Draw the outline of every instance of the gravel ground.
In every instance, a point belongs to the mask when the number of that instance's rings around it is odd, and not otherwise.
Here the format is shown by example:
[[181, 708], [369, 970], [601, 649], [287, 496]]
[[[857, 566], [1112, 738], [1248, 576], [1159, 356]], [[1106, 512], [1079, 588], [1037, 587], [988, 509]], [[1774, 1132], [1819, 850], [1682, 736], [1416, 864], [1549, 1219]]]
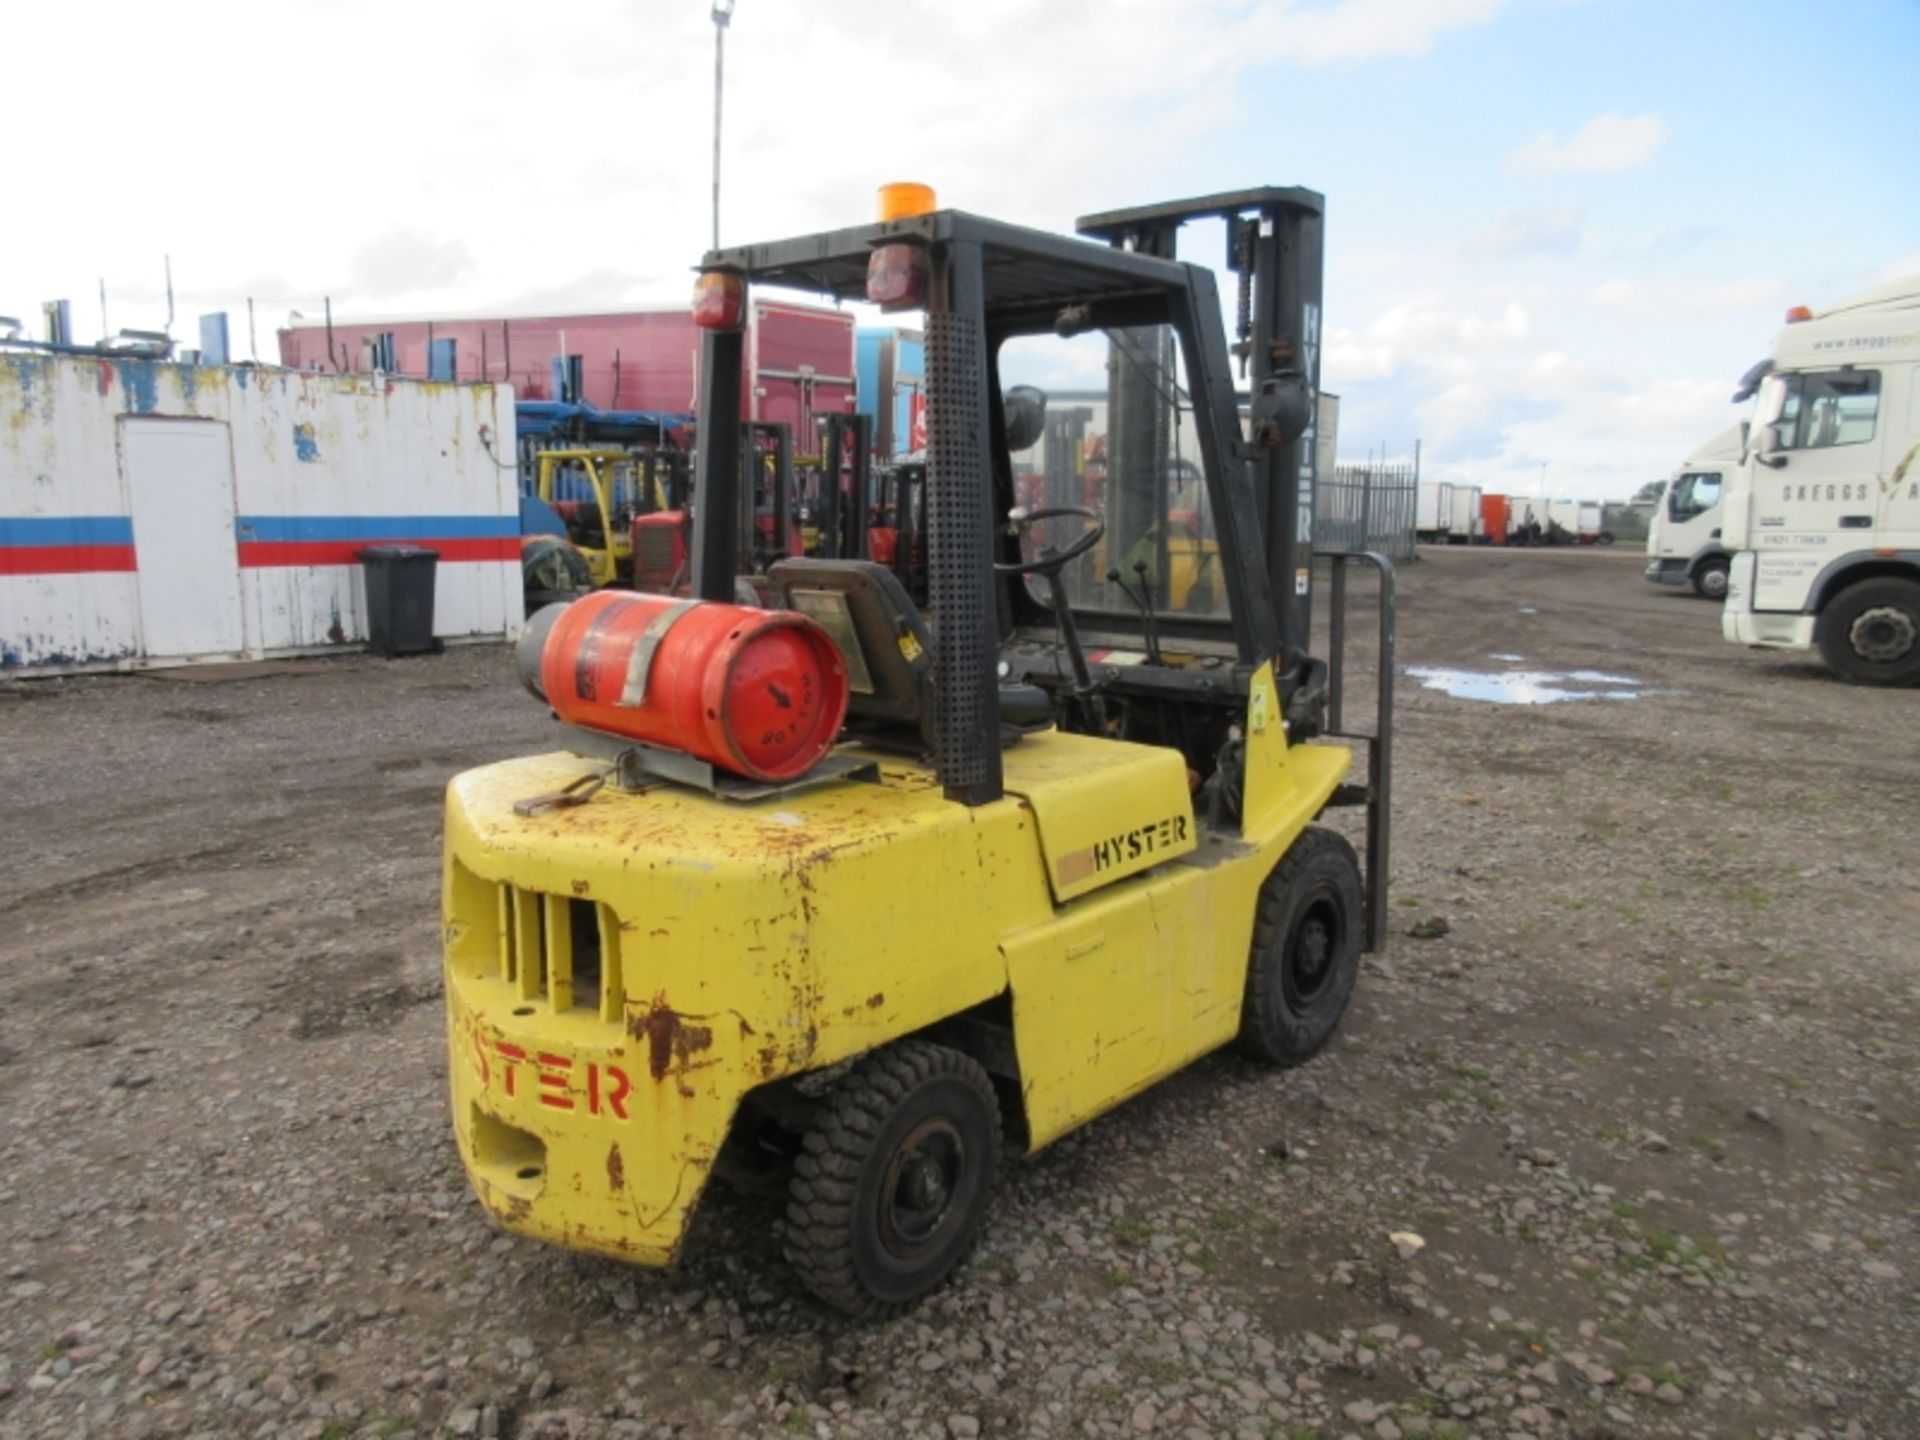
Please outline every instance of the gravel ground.
[[677, 1273], [647, 1273], [498, 1235], [466, 1191], [447, 1127], [436, 951], [439, 790], [456, 769], [543, 743], [544, 714], [515, 690], [504, 650], [472, 647], [409, 663], [347, 658], [215, 681], [152, 677], [0, 685], [0, 937], [0, 1438], [36, 1436], [998, 1436], [1912, 1436], [1920, 1433], [1920, 1285], [1914, 1175], [1920, 899], [1911, 874], [1920, 801], [1920, 695], [1846, 689], [1805, 661], [1726, 647], [1710, 605], [1645, 585], [1633, 553], [1437, 552], [1403, 573], [1399, 656], [1408, 666], [1607, 671], [1645, 682], [1637, 697], [1495, 707], [1400, 680], [1392, 943], [1367, 963], [1347, 1026], [1314, 1065], [1284, 1075], [1216, 1056], [1006, 1173], [984, 1243], [954, 1283], [904, 1321], [859, 1327], [822, 1312], [778, 1263], [773, 1198], [715, 1191]]

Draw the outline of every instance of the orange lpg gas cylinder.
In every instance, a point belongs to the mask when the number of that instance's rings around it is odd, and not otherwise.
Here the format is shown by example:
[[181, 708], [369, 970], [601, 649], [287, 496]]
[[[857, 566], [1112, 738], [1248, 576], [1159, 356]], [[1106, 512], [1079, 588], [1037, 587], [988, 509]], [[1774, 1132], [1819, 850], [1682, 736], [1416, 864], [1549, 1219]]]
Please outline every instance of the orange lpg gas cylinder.
[[753, 779], [782, 782], [804, 773], [829, 751], [846, 717], [849, 693], [846, 665], [825, 629], [801, 614], [630, 592], [598, 591], [564, 606], [549, 606], [533, 616], [517, 650], [521, 677], [566, 722], [684, 752]]

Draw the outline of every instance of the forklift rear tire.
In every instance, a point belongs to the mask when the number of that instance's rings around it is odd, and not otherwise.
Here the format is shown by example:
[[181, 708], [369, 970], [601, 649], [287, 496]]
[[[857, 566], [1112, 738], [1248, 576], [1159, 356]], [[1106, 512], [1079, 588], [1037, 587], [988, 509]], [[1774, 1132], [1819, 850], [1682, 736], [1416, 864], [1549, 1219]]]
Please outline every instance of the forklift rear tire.
[[784, 1253], [807, 1288], [828, 1304], [859, 1319], [877, 1319], [896, 1314], [938, 1286], [970, 1251], [988, 1203], [1001, 1146], [1000, 1112], [991, 1082], [982, 1067], [962, 1052], [926, 1041], [906, 1039], [864, 1057], [830, 1092], [794, 1163], [784, 1230]]
[[1312, 1058], [1335, 1032], [1350, 999], [1358, 972], [1364, 905], [1358, 863], [1351, 845], [1339, 834], [1316, 826], [1305, 829], [1261, 888], [1258, 902], [1238, 1045], [1244, 1054], [1277, 1066], [1296, 1066]]

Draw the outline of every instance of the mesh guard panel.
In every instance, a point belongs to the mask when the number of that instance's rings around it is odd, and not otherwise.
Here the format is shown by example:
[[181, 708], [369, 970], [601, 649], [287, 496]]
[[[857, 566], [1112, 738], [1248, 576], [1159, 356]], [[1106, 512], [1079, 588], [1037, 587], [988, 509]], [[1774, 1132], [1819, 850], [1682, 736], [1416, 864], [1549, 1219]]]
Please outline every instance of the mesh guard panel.
[[997, 716], [991, 710], [994, 657], [986, 641], [992, 627], [989, 479], [983, 464], [986, 423], [981, 328], [971, 316], [935, 311], [926, 316], [925, 351], [928, 433], [926, 503], [928, 507], [930, 592], [935, 608], [935, 735], [940, 779], [947, 792], [998, 784]]

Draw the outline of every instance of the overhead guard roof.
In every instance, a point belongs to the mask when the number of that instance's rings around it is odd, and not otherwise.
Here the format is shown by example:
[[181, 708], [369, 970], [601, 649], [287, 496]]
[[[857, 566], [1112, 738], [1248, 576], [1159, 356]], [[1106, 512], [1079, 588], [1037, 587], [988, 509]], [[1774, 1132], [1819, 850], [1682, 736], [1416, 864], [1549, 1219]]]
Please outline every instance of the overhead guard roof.
[[989, 311], [1016, 309], [1037, 299], [1064, 305], [1130, 296], [1162, 294], [1187, 287], [1186, 265], [1110, 248], [1104, 244], [1017, 226], [954, 209], [895, 221], [711, 251], [704, 257], [703, 268], [726, 268], [744, 273], [750, 280], [827, 294], [839, 299], [864, 300], [868, 261], [873, 248], [895, 240], [974, 241], [982, 246], [986, 305]]

